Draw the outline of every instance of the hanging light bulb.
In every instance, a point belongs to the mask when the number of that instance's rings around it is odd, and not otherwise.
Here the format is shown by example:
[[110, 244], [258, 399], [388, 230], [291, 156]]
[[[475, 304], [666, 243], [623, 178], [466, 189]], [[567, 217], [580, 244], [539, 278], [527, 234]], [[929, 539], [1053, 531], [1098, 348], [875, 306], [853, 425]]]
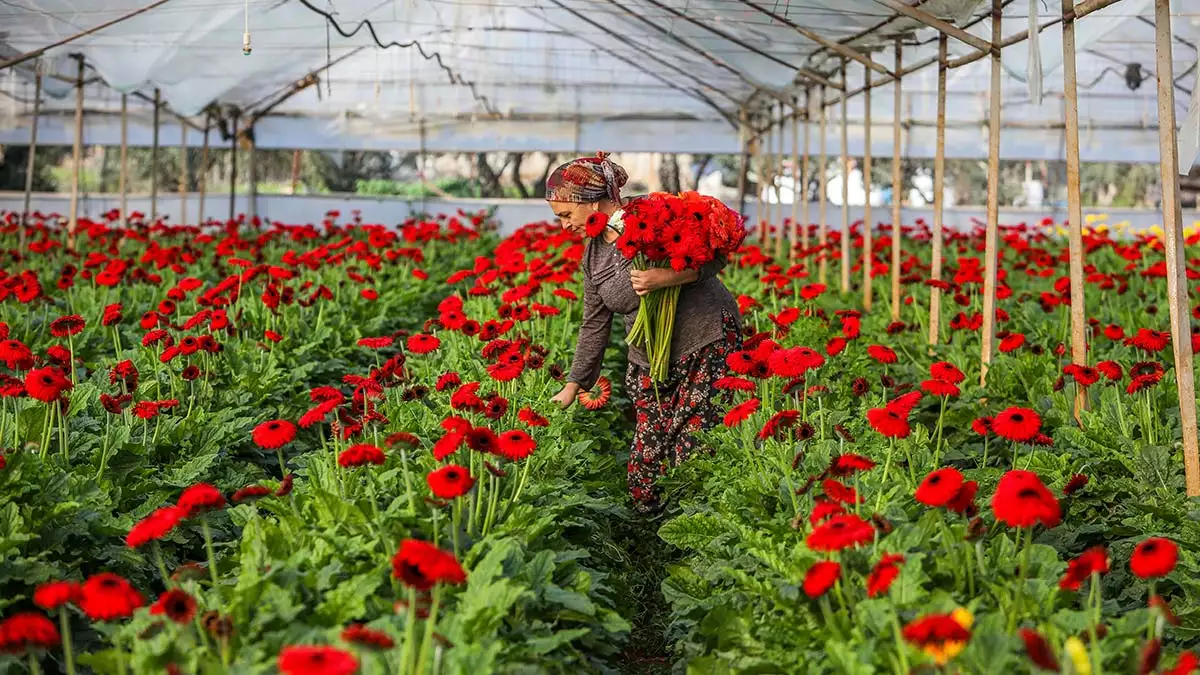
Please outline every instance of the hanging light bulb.
[[252, 52], [251, 41], [251, 36], [250, 32], [244, 32], [243, 37], [243, 42], [242, 51], [243, 55], [249, 56]]
[[244, 9], [244, 27], [242, 51], [243, 55], [248, 56], [252, 53], [250, 28], [249, 21], [249, 0], [245, 0]]

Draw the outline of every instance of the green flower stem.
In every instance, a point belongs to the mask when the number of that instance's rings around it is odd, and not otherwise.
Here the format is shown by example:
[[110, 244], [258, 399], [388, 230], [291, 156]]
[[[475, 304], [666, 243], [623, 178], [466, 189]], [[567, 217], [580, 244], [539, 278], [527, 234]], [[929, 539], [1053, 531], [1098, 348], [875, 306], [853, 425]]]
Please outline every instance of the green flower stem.
[[[1148, 617], [1147, 634], [1146, 639], [1151, 640], [1155, 637], [1156, 629], [1155, 631], [1156, 617], [1154, 611], [1148, 611]], [[1149, 590], [1148, 599], [1155, 597], [1156, 585], [1156, 580], [1152, 577], [1149, 581]]]
[[211, 530], [208, 522], [207, 515], [201, 515], [201, 521], [202, 531], [204, 539], [209, 568], [210, 576], [214, 592], [216, 591], [218, 584], [218, 580], [215, 555], [213, 547]]
[[900, 663], [902, 673], [906, 673], [910, 672], [907, 657], [907, 649], [902, 636], [902, 631], [899, 616], [893, 604], [891, 616], [894, 628], [894, 634], [896, 645], [897, 653]]
[[884, 490], [888, 484], [888, 478], [893, 457], [895, 451], [896, 441], [894, 437], [889, 437], [889, 448], [886, 456], [884, 469], [883, 484], [877, 496], [874, 511], [878, 514], [882, 501]]
[[1095, 675], [1103, 675], [1103, 664], [1100, 652], [1099, 641], [1097, 633], [1098, 626], [1101, 620], [1102, 592], [1100, 585], [1100, 575], [1096, 572], [1092, 572], [1090, 582], [1088, 617], [1089, 645], [1091, 649]]
[[29, 668], [31, 675], [41, 675], [41, 670], [35, 653], [31, 648], [27, 654], [29, 664]]
[[941, 401], [939, 415], [936, 428], [936, 436], [934, 462], [933, 468], [936, 470], [940, 465], [940, 455], [942, 446], [944, 419], [948, 396], [941, 396]]
[[414, 644], [416, 637], [416, 625], [417, 617], [416, 602], [417, 598], [415, 589], [410, 587], [408, 591], [408, 602], [404, 641], [402, 648], [400, 660], [401, 664], [399, 673], [403, 675], [413, 672], [411, 666]]
[[154, 541], [152, 544], [154, 561], [165, 587], [167, 588], [171, 587], [170, 576], [167, 571], [162, 554], [161, 545], [159, 541]]
[[73, 643], [68, 612], [66, 605], [61, 605], [58, 610], [60, 628], [63, 650], [65, 666], [67, 675], [75, 675], [75, 670], [73, 650]]
[[416, 513], [415, 499], [411, 479], [409, 462], [407, 458], [407, 453], [402, 443], [401, 450], [402, 473], [405, 487], [405, 491], [410, 513]]
[[417, 660], [415, 672], [419, 675], [425, 672], [425, 666], [428, 655], [432, 648], [433, 636], [437, 621], [442, 589], [440, 584], [434, 587], [432, 594], [432, 601], [429, 616], [425, 623], [425, 628], [422, 642]]
[[462, 508], [464, 500], [460, 497], [454, 500], [452, 511], [452, 520], [451, 524], [453, 545], [454, 554], [456, 559], [461, 559], [460, 531], [461, 527]]
[[1007, 633], [1011, 633], [1015, 630], [1019, 612], [1023, 606], [1025, 593], [1025, 582], [1028, 574], [1030, 551], [1032, 547], [1033, 528], [1018, 528], [1017, 539], [1017, 545], [1021, 546], [1021, 541], [1026, 529], [1030, 532], [1021, 553], [1018, 574], [1018, 578], [1014, 593], [1013, 604], [1010, 610]]
[[485, 536], [490, 532], [493, 525], [494, 524], [501, 486], [493, 482], [490, 491], [488, 507], [485, 519], [483, 525], [483, 533]]

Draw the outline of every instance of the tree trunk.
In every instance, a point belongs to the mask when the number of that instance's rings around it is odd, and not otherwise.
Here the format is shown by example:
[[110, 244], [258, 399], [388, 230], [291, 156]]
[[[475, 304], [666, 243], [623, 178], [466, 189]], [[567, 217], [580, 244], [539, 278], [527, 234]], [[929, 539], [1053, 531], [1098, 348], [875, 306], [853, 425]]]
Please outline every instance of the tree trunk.
[[709, 154], [702, 155], [699, 155], [696, 160], [698, 164], [694, 174], [693, 182], [691, 187], [698, 190], [700, 182], [713, 158], [713, 155]]
[[502, 196], [503, 192], [498, 176], [488, 163], [486, 153], [478, 153], [476, 156], [476, 163], [479, 173], [482, 197], [497, 197]]
[[530, 194], [527, 188], [523, 183], [520, 173], [524, 155], [524, 153], [510, 153], [509, 158], [511, 165], [511, 175], [512, 181], [522, 199], [528, 199]]
[[659, 173], [660, 185], [663, 191], [671, 193], [677, 193], [681, 191], [680, 182], [680, 173], [678, 161], [678, 156], [675, 154], [669, 154], [663, 156], [660, 162], [659, 169]]
[[557, 158], [557, 153], [548, 153], [546, 166], [534, 189], [533, 197], [538, 198], [544, 198], [546, 195], [546, 181], [553, 170], [556, 166]]

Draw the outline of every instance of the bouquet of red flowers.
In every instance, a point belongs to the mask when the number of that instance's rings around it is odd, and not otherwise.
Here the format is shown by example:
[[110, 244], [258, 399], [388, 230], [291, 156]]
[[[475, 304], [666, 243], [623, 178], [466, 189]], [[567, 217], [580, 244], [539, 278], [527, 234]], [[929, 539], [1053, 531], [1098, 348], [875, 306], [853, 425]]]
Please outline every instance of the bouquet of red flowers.
[[[692, 192], [678, 194], [654, 193], [632, 202], [624, 208], [624, 229], [615, 246], [640, 270], [656, 267], [669, 267], [678, 272], [688, 269], [699, 269], [718, 255], [727, 257], [739, 248], [746, 235], [743, 218], [717, 199]], [[673, 286], [656, 290], [642, 297], [637, 317], [628, 337], [628, 344], [644, 345], [650, 365], [651, 379], [655, 382], [665, 381], [668, 370], [675, 317], [680, 287]]]

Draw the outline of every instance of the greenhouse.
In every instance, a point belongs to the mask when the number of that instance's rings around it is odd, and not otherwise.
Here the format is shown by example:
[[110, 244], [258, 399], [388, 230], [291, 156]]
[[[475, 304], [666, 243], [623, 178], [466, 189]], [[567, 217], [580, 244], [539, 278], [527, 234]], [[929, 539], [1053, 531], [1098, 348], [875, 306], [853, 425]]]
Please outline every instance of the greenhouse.
[[440, 0], [2, 0], [0, 33], [0, 397], [0, 673], [362, 674], [385, 673], [1191, 673], [1199, 670], [1200, 468], [1193, 350], [1200, 346], [1200, 305], [1190, 305], [1200, 263], [1200, 3], [1185, 0]]

